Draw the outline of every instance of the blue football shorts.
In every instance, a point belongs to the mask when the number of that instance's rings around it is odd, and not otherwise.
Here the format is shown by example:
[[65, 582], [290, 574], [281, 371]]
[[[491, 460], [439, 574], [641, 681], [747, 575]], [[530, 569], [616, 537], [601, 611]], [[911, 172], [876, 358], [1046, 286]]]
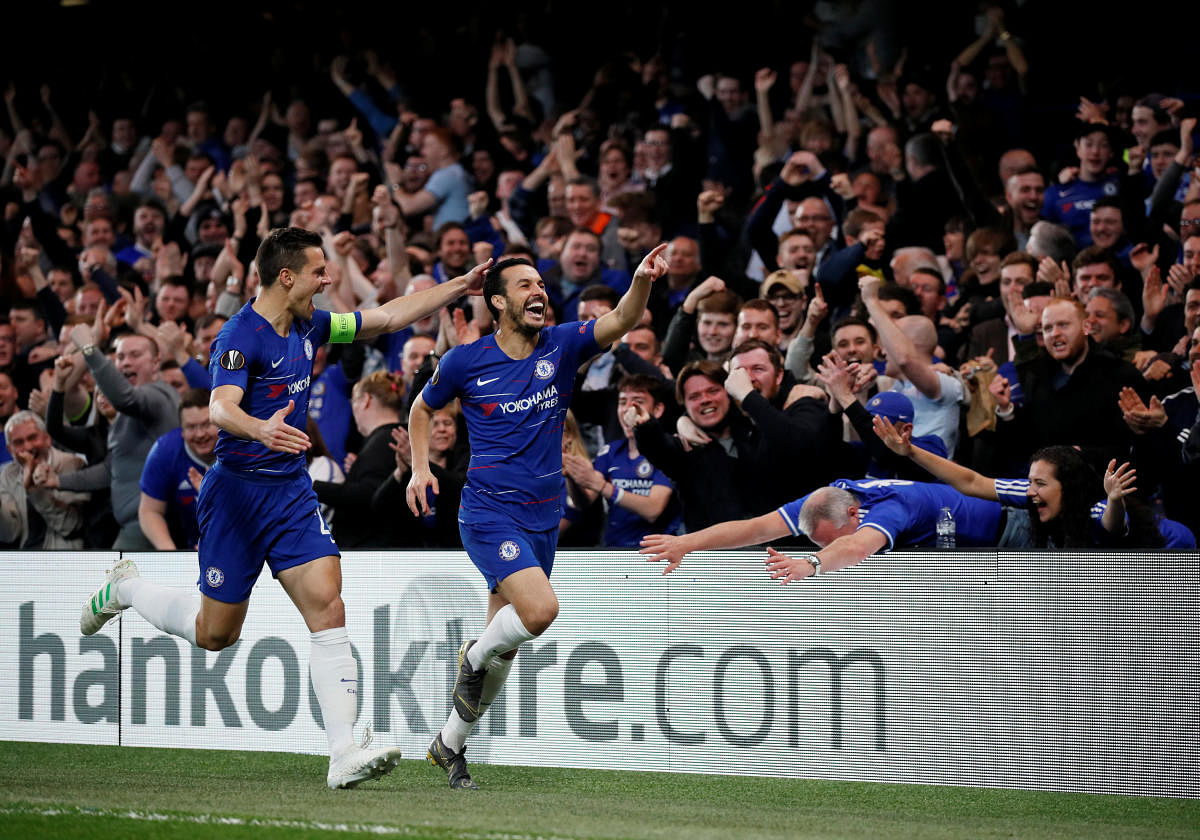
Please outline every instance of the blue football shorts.
[[218, 463], [205, 473], [197, 501], [197, 513], [201, 535], [198, 546], [201, 592], [218, 601], [236, 603], [247, 600], [265, 562], [275, 578], [281, 571], [327, 556], [341, 556], [330, 530], [322, 518], [310, 478], [304, 471], [291, 476], [275, 476], [231, 471]]
[[463, 546], [472, 561], [484, 576], [490, 591], [494, 592], [499, 582], [515, 572], [535, 566], [542, 568], [546, 575], [550, 576], [559, 535], [557, 527], [543, 531], [530, 531], [489, 513], [489, 521], [465, 522], [460, 511], [459, 528]]

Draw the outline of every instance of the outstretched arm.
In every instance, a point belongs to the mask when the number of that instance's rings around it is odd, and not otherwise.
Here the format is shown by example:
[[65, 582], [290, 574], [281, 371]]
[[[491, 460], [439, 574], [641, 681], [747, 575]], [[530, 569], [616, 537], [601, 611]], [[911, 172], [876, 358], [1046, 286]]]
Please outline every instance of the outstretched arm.
[[941, 397], [941, 382], [929, 358], [920, 354], [911, 340], [883, 308], [878, 299], [879, 278], [869, 275], [860, 278], [859, 285], [871, 322], [877, 329], [880, 342], [888, 356], [921, 393], [930, 399], [936, 400]]
[[873, 421], [875, 433], [892, 452], [909, 458], [940, 481], [944, 482], [962, 494], [991, 501], [998, 501], [995, 486], [995, 480], [933, 453], [912, 445], [907, 432], [903, 436], [887, 418], [876, 416]]
[[766, 566], [771, 578], [783, 584], [816, 574], [818, 568], [823, 572], [836, 571], [861, 562], [887, 545], [887, 537], [875, 528], [863, 527], [852, 534], [838, 538], [814, 554], [800, 554], [793, 558], [770, 547], [767, 548]]
[[378, 307], [362, 312], [362, 325], [355, 339], [370, 339], [384, 333], [395, 332], [451, 303], [464, 295], [481, 295], [484, 272], [492, 265], [492, 259], [472, 269], [465, 275], [411, 295], [398, 297]]
[[678, 568], [685, 554], [700, 550], [736, 548], [751, 545], [756, 545], [790, 535], [790, 529], [778, 511], [771, 511], [753, 519], [733, 520], [717, 524], [696, 532], [678, 536], [657, 534], [643, 537], [639, 552], [652, 562], [662, 560], [668, 561], [663, 573], [664, 575]]
[[606, 347], [622, 337], [639, 322], [646, 307], [652, 283], [667, 272], [668, 264], [662, 254], [667, 247], [667, 243], [661, 243], [644, 258], [635, 271], [631, 286], [620, 299], [616, 308], [598, 318], [594, 331], [595, 340], [602, 347]]

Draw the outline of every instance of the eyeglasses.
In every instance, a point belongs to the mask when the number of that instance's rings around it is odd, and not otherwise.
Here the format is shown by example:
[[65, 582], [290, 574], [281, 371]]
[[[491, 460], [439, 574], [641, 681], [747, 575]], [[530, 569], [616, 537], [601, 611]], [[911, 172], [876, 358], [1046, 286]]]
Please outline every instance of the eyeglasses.
[[669, 145], [669, 141], [660, 139], [652, 140], [646, 139], [648, 140], [644, 140], [644, 145], [650, 146], [663, 147]]
[[1190, 219], [1184, 219], [1180, 221], [1181, 227], [1187, 227], [1200, 225], [1200, 217], [1196, 218]]

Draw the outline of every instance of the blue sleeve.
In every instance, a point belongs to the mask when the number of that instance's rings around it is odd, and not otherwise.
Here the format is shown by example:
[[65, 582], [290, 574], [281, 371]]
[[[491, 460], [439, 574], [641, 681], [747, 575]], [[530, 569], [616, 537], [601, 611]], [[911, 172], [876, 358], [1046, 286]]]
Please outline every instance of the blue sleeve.
[[169, 500], [173, 483], [170, 473], [170, 464], [171, 460], [167, 438], [173, 433], [169, 433], [155, 441], [145, 461], [139, 483], [140, 491], [157, 500], [165, 502]]
[[465, 362], [465, 355], [460, 348], [453, 348], [440, 359], [431, 377], [421, 392], [421, 399], [429, 408], [436, 411], [458, 396], [460, 391], [459, 385], [462, 375], [462, 366]]
[[597, 343], [594, 336], [596, 320], [584, 322], [572, 322], [555, 327], [557, 339], [564, 344], [564, 361], [570, 359], [570, 365], [576, 369], [585, 360], [600, 353], [602, 349]]
[[1023, 508], [1029, 507], [1028, 489], [1030, 485], [1029, 480], [1024, 478], [1006, 479], [996, 478], [994, 482], [997, 499], [1003, 505], [1008, 507]]
[[438, 200], [439, 204], [447, 198], [453, 190], [453, 175], [447, 167], [433, 173], [427, 181], [423, 188], [435, 196]]
[[189, 358], [181, 369], [189, 386], [193, 388], [207, 389], [211, 389], [212, 385], [212, 381], [208, 372], [193, 358]]
[[223, 328], [212, 348], [210, 368], [213, 389], [225, 385], [234, 385], [246, 392], [251, 365], [259, 363], [258, 355], [260, 344], [253, 335], [236, 328], [228, 331]]
[[349, 94], [348, 98], [361, 115], [363, 115], [381, 142], [387, 138], [395, 128], [398, 121], [381, 110], [367, 93], [360, 89], [356, 89]]
[[464, 229], [471, 243], [486, 242], [492, 244], [495, 254], [500, 255], [504, 250], [504, 241], [500, 234], [491, 224], [490, 215], [485, 213], [476, 219], [469, 219], [464, 222]]
[[[314, 347], [318, 347], [328, 343], [330, 338], [331, 324], [331, 312], [319, 309], [315, 309], [311, 321], [314, 327], [311, 336], [312, 343]], [[361, 321], [356, 318], [356, 322], [361, 326]]]
[[115, 280], [102, 268], [96, 268], [92, 270], [91, 279], [101, 290], [105, 298], [107, 304], [111, 305], [122, 298]]
[[858, 530], [865, 528], [872, 528], [883, 534], [887, 540], [886, 552], [894, 548], [898, 536], [910, 528], [915, 511], [912, 507], [904, 504], [904, 500], [894, 495], [889, 495], [871, 501], [870, 508], [864, 513], [860, 512], [860, 522]]
[[802, 507], [811, 495], [811, 493], [786, 504], [778, 508], [777, 510], [794, 537], [803, 534], [799, 524], [799, 517]]
[[664, 486], [673, 489], [674, 485], [672, 481], [659, 469], [655, 468], [652, 477], [652, 481], [655, 486]]
[[1049, 221], [1060, 222], [1061, 218], [1059, 213], [1058, 204], [1060, 193], [1059, 185], [1054, 184], [1045, 190], [1042, 212], [1042, 217]]

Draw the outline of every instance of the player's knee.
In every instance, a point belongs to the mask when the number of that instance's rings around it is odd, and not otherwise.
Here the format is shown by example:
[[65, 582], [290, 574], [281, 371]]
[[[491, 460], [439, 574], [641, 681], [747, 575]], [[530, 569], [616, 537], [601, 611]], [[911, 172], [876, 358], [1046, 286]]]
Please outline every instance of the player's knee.
[[558, 615], [559, 606], [556, 598], [550, 598], [535, 604], [527, 608], [526, 615], [521, 616], [522, 622], [528, 631], [539, 636], [549, 628]]
[[214, 631], [198, 626], [196, 633], [196, 643], [200, 648], [211, 651], [219, 651], [230, 647], [240, 639], [240, 628], [224, 631]]

